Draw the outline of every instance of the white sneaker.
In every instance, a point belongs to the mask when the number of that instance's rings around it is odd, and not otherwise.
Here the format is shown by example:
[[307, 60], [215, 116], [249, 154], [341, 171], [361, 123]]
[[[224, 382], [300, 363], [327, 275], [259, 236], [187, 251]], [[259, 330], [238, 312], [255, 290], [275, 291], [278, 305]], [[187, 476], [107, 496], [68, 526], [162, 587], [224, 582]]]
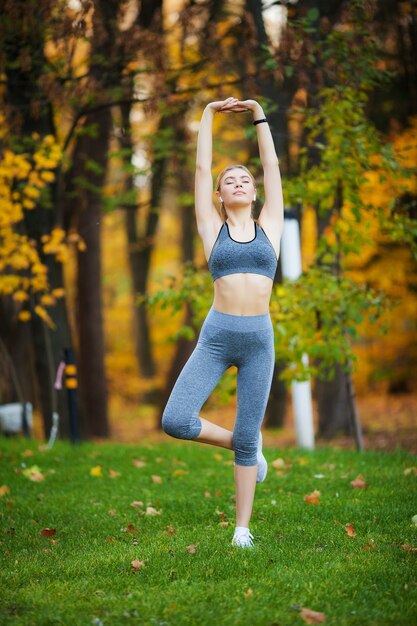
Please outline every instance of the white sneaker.
[[259, 483], [264, 481], [266, 477], [268, 468], [267, 462], [262, 452], [262, 442], [263, 440], [262, 435], [262, 431], [259, 434], [258, 446], [257, 457], [258, 466], [257, 477], [256, 482]]
[[248, 528], [243, 530], [236, 530], [233, 538], [231, 542], [233, 546], [244, 548], [249, 548], [254, 549], [253, 538], [252, 532], [251, 534]]

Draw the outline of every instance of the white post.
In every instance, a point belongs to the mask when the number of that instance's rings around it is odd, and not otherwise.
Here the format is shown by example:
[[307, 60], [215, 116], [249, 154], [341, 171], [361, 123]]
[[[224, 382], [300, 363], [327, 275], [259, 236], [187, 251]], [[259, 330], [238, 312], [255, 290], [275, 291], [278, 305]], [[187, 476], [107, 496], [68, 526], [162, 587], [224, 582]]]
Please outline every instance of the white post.
[[[312, 403], [310, 380], [299, 382], [294, 381], [292, 384], [292, 392], [295, 421], [295, 426], [297, 438], [297, 445], [303, 448], [314, 449], [314, 433]], [[283, 277], [294, 280], [302, 273], [301, 254], [300, 235], [298, 222], [294, 214], [286, 211], [285, 214], [283, 235], [281, 241], [281, 250], [280, 254], [282, 271]], [[305, 365], [308, 365], [308, 355], [304, 354], [301, 359]]]

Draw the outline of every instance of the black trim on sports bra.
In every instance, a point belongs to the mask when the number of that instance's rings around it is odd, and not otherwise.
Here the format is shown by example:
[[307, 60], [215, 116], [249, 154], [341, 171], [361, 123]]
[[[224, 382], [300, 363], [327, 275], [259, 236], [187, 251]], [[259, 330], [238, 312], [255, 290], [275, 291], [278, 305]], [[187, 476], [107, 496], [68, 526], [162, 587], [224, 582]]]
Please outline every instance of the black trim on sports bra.
[[245, 244], [249, 243], [255, 240], [257, 236], [257, 233], [256, 222], [254, 222], [255, 231], [255, 235], [253, 238], [253, 239], [246, 241], [241, 241], [235, 240], [231, 237], [229, 227], [227, 223], [228, 222], [225, 222], [230, 239], [233, 239], [231, 240], [237, 243], [244, 244]]

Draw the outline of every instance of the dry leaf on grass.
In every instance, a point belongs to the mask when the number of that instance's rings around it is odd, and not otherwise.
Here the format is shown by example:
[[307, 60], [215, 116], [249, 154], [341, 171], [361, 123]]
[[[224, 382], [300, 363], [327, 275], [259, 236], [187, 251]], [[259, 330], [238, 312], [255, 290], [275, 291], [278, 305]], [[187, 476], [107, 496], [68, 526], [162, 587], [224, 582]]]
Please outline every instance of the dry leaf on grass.
[[38, 482], [44, 480], [44, 476], [41, 471], [39, 467], [36, 465], [34, 465], [22, 471], [22, 474], [28, 478], [32, 481]]
[[173, 473], [172, 471], [172, 476], [178, 476], [188, 474], [188, 471], [181, 469], [177, 469], [176, 471], [175, 469]]
[[353, 537], [356, 536], [357, 533], [356, 532], [354, 529], [352, 524], [346, 524], [345, 527], [347, 533], [349, 537]]
[[322, 623], [325, 621], [326, 617], [324, 613], [311, 610], [307, 608], [303, 608], [300, 612], [300, 616], [305, 622], [309, 624], [316, 623]]
[[318, 490], [314, 490], [313, 492], [304, 496], [304, 501], [310, 504], [315, 505], [319, 505], [319, 497], [322, 493]]
[[127, 527], [127, 531], [132, 533], [134, 532], [138, 532], [139, 530], [140, 529], [131, 524], [130, 523]]
[[132, 463], [135, 467], [139, 468], [143, 468], [142, 467], [146, 466], [146, 462], [145, 462], [141, 460], [134, 459], [133, 461], [132, 459]]
[[54, 528], [45, 528], [40, 531], [42, 536], [45, 536], [49, 537], [57, 535], [56, 534], [56, 529]]
[[91, 468], [90, 471], [90, 475], [94, 477], [96, 477], [103, 478], [102, 467], [99, 465], [96, 466]]
[[417, 553], [417, 547], [414, 547], [408, 544], [403, 544], [402, 543], [401, 548], [407, 551], [416, 551]]
[[363, 477], [362, 475], [358, 475], [354, 480], [349, 483], [355, 488], [364, 488], [368, 487], [368, 483], [365, 482]]
[[161, 476], [157, 475], [153, 475], [151, 476], [153, 483], [162, 483], [162, 479]]
[[190, 545], [186, 547], [186, 550], [190, 553], [195, 553], [197, 550], [197, 546], [193, 545]]
[[8, 486], [6, 485], [2, 485], [0, 488], [0, 497], [2, 497], [11, 492]]
[[159, 511], [152, 507], [151, 506], [147, 506], [145, 513], [147, 515], [159, 515], [161, 514], [161, 510], [159, 510]]
[[170, 523], [165, 531], [165, 534], [169, 536], [171, 536], [175, 533], [177, 532], [175, 527], [171, 524]]
[[131, 564], [134, 572], [140, 571], [141, 568], [145, 567], [145, 562], [137, 559], [135, 559], [131, 561]]

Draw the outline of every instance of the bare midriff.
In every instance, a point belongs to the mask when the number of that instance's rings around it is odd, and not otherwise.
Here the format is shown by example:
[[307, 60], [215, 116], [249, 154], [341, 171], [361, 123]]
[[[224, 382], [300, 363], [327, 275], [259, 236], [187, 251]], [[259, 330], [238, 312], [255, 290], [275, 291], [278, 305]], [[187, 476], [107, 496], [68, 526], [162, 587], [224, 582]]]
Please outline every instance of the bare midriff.
[[220, 277], [214, 281], [214, 297], [212, 308], [218, 311], [229, 314], [246, 316], [251, 315], [261, 315], [269, 312], [269, 304], [273, 283], [272, 279], [266, 276], [252, 273], [239, 273]]

